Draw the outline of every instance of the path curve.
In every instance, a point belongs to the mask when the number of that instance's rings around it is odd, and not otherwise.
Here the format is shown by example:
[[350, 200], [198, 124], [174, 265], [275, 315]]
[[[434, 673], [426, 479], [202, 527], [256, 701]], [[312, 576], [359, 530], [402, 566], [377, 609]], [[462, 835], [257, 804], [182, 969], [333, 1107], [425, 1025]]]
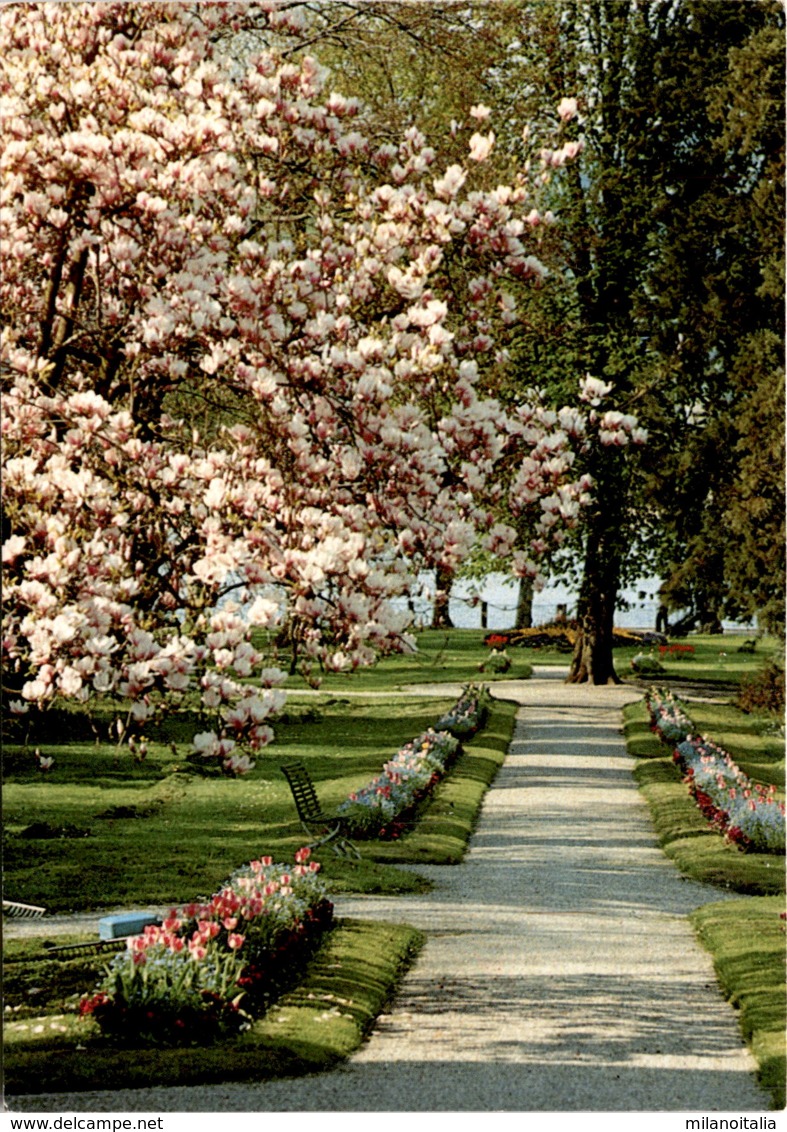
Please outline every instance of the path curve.
[[683, 879], [658, 847], [648, 812], [635, 786], [621, 733], [621, 706], [642, 694], [630, 686], [595, 688], [562, 684], [559, 670], [539, 671], [531, 681], [495, 683], [494, 694], [521, 704], [509, 755], [486, 798], [467, 857], [460, 866], [418, 868], [436, 884], [433, 892], [415, 897], [337, 897], [337, 914], [409, 922], [429, 932], [427, 944], [405, 980], [389, 1013], [379, 1018], [371, 1037], [347, 1064], [331, 1072], [278, 1081], [7, 1098], [12, 1110], [29, 1112], [540, 1111], [767, 1111], [770, 1099], [754, 1080], [754, 1063], [743, 1042], [731, 1007], [721, 997], [709, 957], [695, 940], [685, 915], [698, 905], [725, 897], [720, 890]]

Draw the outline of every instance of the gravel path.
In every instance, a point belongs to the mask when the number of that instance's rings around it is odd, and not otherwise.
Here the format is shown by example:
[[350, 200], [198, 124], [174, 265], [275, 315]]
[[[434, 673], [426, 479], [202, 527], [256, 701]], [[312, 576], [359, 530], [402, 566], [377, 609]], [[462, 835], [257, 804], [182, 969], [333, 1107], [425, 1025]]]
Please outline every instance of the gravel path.
[[767, 1111], [770, 1098], [754, 1082], [754, 1064], [740, 1037], [734, 1013], [720, 995], [708, 955], [696, 944], [685, 914], [700, 904], [723, 897], [720, 890], [683, 880], [658, 848], [646, 807], [635, 788], [620, 730], [620, 707], [640, 692], [625, 687], [589, 688], [565, 685], [548, 669], [531, 680], [495, 686], [496, 693], [522, 703], [509, 756], [487, 797], [467, 858], [459, 867], [419, 869], [436, 882], [434, 891], [423, 896], [388, 898], [361, 897], [337, 899], [337, 913], [409, 922], [429, 931], [428, 942], [388, 1014], [381, 1017], [370, 1039], [345, 1066], [327, 1073], [273, 1082], [9, 1098], [10, 1109], [26, 1112], [128, 1112], [703, 1111]]

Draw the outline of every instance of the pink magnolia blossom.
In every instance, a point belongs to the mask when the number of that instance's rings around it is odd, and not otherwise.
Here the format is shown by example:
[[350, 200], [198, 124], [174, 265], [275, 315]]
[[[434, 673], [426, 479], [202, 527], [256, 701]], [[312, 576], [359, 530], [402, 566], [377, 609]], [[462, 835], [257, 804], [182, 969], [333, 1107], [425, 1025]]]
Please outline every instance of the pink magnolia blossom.
[[494, 133], [490, 131], [487, 135], [476, 133], [471, 137], [470, 142], [469, 156], [472, 160], [480, 163], [485, 161], [490, 154], [494, 145], [495, 137]]
[[[120, 743], [193, 694], [210, 721], [193, 741], [193, 752], [237, 775], [252, 770], [250, 755], [271, 741], [288, 669], [316, 681], [324, 668], [352, 670], [405, 645], [409, 616], [394, 604], [423, 568], [457, 568], [483, 533], [517, 573], [538, 574], [535, 547], [558, 544], [589, 494], [574, 468], [575, 448], [589, 440], [591, 421], [576, 407], [547, 412], [535, 394], [509, 410], [488, 394], [509, 362], [505, 347], [518, 320], [516, 288], [546, 275], [535, 246], [537, 186], [521, 179], [490, 191], [476, 181], [495, 134], [473, 134], [468, 164], [441, 169], [424, 136], [411, 128], [398, 143], [374, 147], [356, 101], [328, 91], [313, 59], [287, 60], [272, 51], [227, 60], [223, 35], [256, 20], [281, 21], [274, 4], [178, 6], [151, 0], [143, 4], [6, 5], [0, 12], [0, 88], [4, 117], [0, 211], [3, 396], [3, 506], [11, 531], [3, 546], [4, 604], [3, 665], [17, 704], [44, 708], [60, 695], [84, 702], [95, 695], [124, 702]], [[205, 430], [178, 416], [204, 387], [229, 411]], [[500, 503], [533, 522], [533, 558], [516, 551], [513, 526], [499, 521]], [[602, 441], [643, 440], [633, 423], [601, 426]], [[447, 259], [467, 265], [462, 275], [445, 272]], [[585, 384], [584, 398], [595, 404], [600, 389]]]

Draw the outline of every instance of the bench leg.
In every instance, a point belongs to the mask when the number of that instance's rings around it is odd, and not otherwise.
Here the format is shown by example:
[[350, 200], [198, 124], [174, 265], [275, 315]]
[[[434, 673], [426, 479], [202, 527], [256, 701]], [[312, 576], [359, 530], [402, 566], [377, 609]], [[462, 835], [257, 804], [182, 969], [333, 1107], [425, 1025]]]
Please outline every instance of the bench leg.
[[[311, 850], [318, 849], [324, 845], [331, 844], [334, 854], [338, 856], [349, 857], [359, 860], [361, 856], [360, 852], [352, 842], [341, 834], [341, 826], [337, 825], [329, 830], [322, 837], [312, 840], [307, 847]], [[313, 839], [314, 831], [308, 827], [306, 823], [301, 822], [303, 828]]]
[[340, 836], [333, 846], [334, 852], [338, 855], [357, 860], [361, 860], [361, 854], [356, 845], [346, 837]]

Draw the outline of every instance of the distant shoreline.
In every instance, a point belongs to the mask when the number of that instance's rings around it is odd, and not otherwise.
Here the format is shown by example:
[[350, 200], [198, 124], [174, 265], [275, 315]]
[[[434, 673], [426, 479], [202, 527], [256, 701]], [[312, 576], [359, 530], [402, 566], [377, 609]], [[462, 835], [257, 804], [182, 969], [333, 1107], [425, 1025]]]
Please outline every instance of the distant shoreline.
[[[515, 582], [504, 575], [492, 574], [477, 581], [460, 579], [454, 584], [449, 603], [449, 617], [456, 628], [481, 628], [481, 602], [487, 603], [487, 628], [504, 630], [514, 628], [517, 590]], [[632, 608], [619, 610], [615, 617], [615, 627], [654, 632], [659, 604], [655, 596], [658, 592], [659, 580], [650, 578], [622, 591], [621, 598]], [[559, 605], [564, 605], [569, 618], [576, 611], [577, 594], [563, 585], [547, 586], [533, 599], [532, 620], [534, 625], [546, 624], [554, 619]], [[412, 604], [418, 625], [430, 625], [432, 616], [432, 602], [423, 596], [414, 600]], [[725, 632], [756, 633], [756, 624], [722, 621], [722, 627]], [[682, 614], [673, 611], [670, 620], [675, 623]], [[429, 579], [424, 579], [425, 591], [431, 591]], [[644, 601], [638, 597], [642, 592], [649, 595]]]

